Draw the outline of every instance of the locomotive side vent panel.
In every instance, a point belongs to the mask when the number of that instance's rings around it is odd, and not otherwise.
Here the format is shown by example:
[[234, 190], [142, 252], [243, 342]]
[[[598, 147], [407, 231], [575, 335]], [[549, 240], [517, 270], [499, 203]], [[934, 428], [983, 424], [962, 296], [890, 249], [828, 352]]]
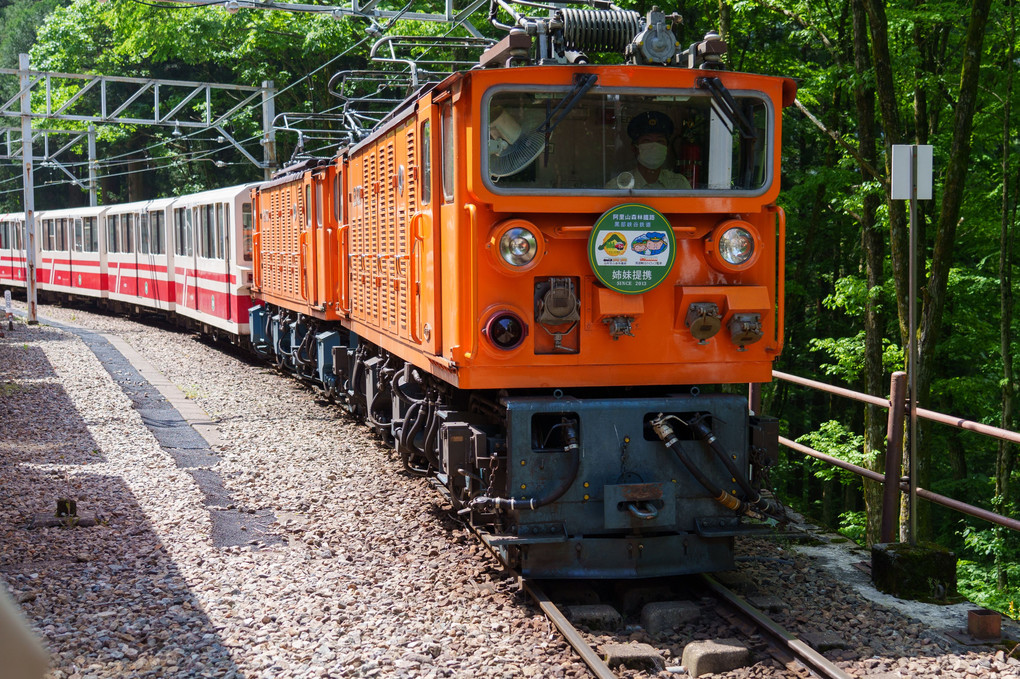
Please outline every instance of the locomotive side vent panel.
[[278, 246], [276, 242], [277, 236], [275, 232], [276, 210], [277, 197], [275, 192], [268, 190], [261, 192], [260, 201], [262, 222], [260, 226], [261, 272], [262, 288], [266, 291], [271, 291], [276, 289], [278, 285], [276, 272], [278, 264], [277, 257]]
[[262, 222], [260, 227], [261, 267], [262, 286], [264, 291], [271, 292], [278, 288], [277, 270], [278, 266], [278, 248], [276, 228], [278, 196], [276, 191], [268, 189], [261, 191]]
[[290, 186], [290, 197], [293, 205], [289, 222], [285, 224], [285, 231], [287, 243], [288, 265], [286, 284], [288, 292], [292, 298], [296, 298], [300, 293], [300, 287], [298, 279], [300, 275], [300, 232], [304, 214], [303, 193], [300, 188], [300, 184], [295, 183]]
[[358, 252], [359, 256], [360, 284], [361, 294], [360, 319], [366, 322], [371, 322], [372, 306], [372, 298], [371, 275], [369, 258], [372, 246], [372, 230], [373, 217], [370, 206], [371, 184], [370, 165], [372, 158], [370, 154], [366, 153], [361, 158], [362, 181], [357, 199], [360, 203], [361, 209], [360, 232], [361, 230], [360, 246]]
[[285, 275], [285, 291], [291, 299], [298, 297], [300, 289], [296, 278], [300, 275], [299, 235], [299, 231], [302, 219], [303, 207], [302, 202], [303, 196], [298, 185], [292, 184], [287, 189], [291, 207], [288, 213], [288, 217], [282, 224], [285, 241], [287, 264]]
[[362, 158], [362, 183], [360, 189], [360, 197], [362, 214], [361, 225], [361, 241], [359, 251], [359, 264], [361, 272], [360, 278], [362, 302], [360, 310], [361, 319], [366, 322], [372, 322], [372, 290], [370, 254], [373, 248], [372, 227], [374, 220], [374, 216], [371, 211], [371, 172], [370, 167], [373, 157], [369, 154], [365, 154]]
[[300, 257], [300, 230], [303, 222], [304, 208], [304, 197], [299, 183], [295, 182], [289, 186], [289, 191], [292, 208], [290, 212], [289, 220], [285, 222], [286, 248], [288, 259], [285, 284], [287, 292], [290, 298], [295, 299], [299, 298], [301, 290], [299, 278], [301, 274]]
[[401, 292], [399, 299], [399, 333], [403, 338], [409, 334], [409, 297], [412, 293], [407, 284], [409, 274], [410, 250], [411, 246], [408, 233], [410, 213], [416, 204], [416, 199], [414, 175], [409, 165], [417, 155], [415, 132], [414, 122], [406, 128], [406, 154], [404, 160], [408, 165], [401, 163], [397, 168], [398, 217], [399, 225], [398, 238], [398, 275]]
[[365, 261], [365, 254], [367, 249], [366, 208], [364, 202], [366, 179], [366, 157], [362, 155], [352, 161], [351, 181], [354, 185], [352, 189], [352, 204], [355, 217], [352, 221], [350, 239], [352, 314], [356, 319], [364, 321], [366, 312], [367, 300]]
[[359, 321], [368, 322], [371, 305], [368, 264], [369, 238], [369, 220], [368, 209], [365, 202], [367, 190], [369, 186], [368, 165], [370, 159], [367, 153], [361, 155], [352, 162], [351, 180], [354, 185], [352, 190], [353, 215], [350, 240], [352, 316]]
[[381, 238], [380, 229], [382, 208], [379, 193], [379, 158], [378, 149], [374, 149], [367, 158], [369, 173], [366, 184], [366, 206], [371, 206], [366, 212], [366, 222], [368, 266], [368, 278], [366, 282], [368, 295], [366, 313], [367, 319], [374, 327], [379, 327], [381, 305], [379, 285], [379, 263], [378, 256], [380, 252]]
[[283, 268], [284, 264], [284, 228], [286, 224], [287, 195], [282, 188], [270, 190], [273, 206], [270, 226], [272, 255], [272, 290], [279, 294], [283, 292], [284, 280]]
[[359, 200], [359, 196], [363, 183], [360, 159], [352, 158], [348, 170], [348, 179], [349, 183], [347, 200], [349, 205], [348, 214], [348, 267], [349, 291], [351, 315], [356, 319], [361, 319], [363, 303], [362, 296], [362, 271], [360, 255], [363, 251], [363, 209]]
[[264, 204], [264, 222], [261, 226], [262, 270], [262, 284], [264, 292], [288, 301], [303, 302], [299, 277], [301, 273], [300, 263], [299, 236], [300, 223], [296, 217], [303, 213], [303, 201], [297, 181], [266, 189], [261, 193]]
[[394, 160], [395, 146], [392, 139], [385, 146], [382, 189], [384, 197], [385, 212], [383, 229], [385, 234], [385, 240], [380, 259], [383, 269], [380, 280], [383, 284], [384, 310], [383, 326], [386, 331], [397, 335], [399, 314], [397, 308], [399, 278], [396, 273], [397, 255], [396, 192], [393, 179], [395, 175], [395, 164]]
[[290, 264], [289, 260], [290, 246], [288, 235], [291, 221], [292, 203], [291, 192], [288, 187], [280, 187], [278, 191], [279, 203], [278, 217], [276, 227], [279, 248], [278, 253], [279, 262], [278, 269], [278, 289], [281, 294], [289, 293], [288, 285]]
[[276, 291], [281, 289], [282, 275], [281, 271], [282, 263], [281, 257], [282, 247], [280, 226], [282, 208], [281, 203], [281, 191], [270, 189], [263, 193], [268, 199], [268, 214], [269, 218], [262, 230], [263, 255], [267, 263], [267, 269], [264, 273], [267, 290]]
[[286, 250], [287, 246], [286, 237], [286, 229], [289, 223], [290, 201], [290, 192], [283, 187], [279, 187], [273, 191], [275, 205], [273, 226], [275, 251], [274, 250], [275, 265], [275, 288], [279, 294], [283, 294], [285, 285]]
[[376, 208], [371, 231], [374, 238], [372, 253], [374, 265], [373, 272], [373, 295], [375, 323], [376, 327], [381, 328], [385, 325], [386, 310], [384, 284], [383, 280], [385, 275], [383, 256], [385, 252], [387, 236], [386, 227], [388, 206], [383, 186], [385, 170], [385, 153], [384, 148], [378, 148], [374, 156], [373, 171], [373, 201]]

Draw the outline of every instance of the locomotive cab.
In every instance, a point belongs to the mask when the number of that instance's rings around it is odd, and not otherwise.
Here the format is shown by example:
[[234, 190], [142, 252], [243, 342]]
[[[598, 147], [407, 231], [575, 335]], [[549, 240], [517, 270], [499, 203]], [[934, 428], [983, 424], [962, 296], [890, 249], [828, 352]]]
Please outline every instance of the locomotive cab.
[[[783, 80], [738, 74], [714, 74], [708, 87], [704, 73], [671, 70], [672, 88], [662, 88], [661, 68], [588, 67], [581, 75], [556, 68], [473, 74], [470, 84], [480, 123], [477, 136], [464, 134], [464, 156], [473, 165], [464, 172], [464, 201], [475, 205], [477, 228], [481, 232], [474, 327], [448, 330], [465, 338], [453, 352], [463, 386], [482, 386], [498, 372], [500, 381], [519, 379], [524, 387], [549, 379], [548, 386], [596, 386], [620, 380], [576, 370], [578, 364], [626, 370], [630, 384], [700, 384], [707, 366], [721, 382], [767, 381], [782, 340], [776, 287], [780, 284], [781, 212], [771, 205], [778, 192], [776, 149], [781, 135], [777, 110], [783, 105]], [[500, 371], [510, 352], [522, 355], [508, 371]], [[532, 364], [537, 370], [521, 373], [521, 363]], [[717, 101], [729, 102], [723, 115]]]

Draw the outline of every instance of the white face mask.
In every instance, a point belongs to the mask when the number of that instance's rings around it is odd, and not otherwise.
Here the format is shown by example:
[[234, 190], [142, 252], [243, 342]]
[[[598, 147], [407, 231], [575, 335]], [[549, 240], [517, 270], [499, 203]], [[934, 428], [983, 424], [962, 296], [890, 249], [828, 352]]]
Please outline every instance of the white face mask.
[[637, 145], [638, 151], [638, 162], [645, 167], [652, 170], [658, 169], [664, 164], [667, 154], [667, 148], [665, 144], [653, 142], [642, 143]]

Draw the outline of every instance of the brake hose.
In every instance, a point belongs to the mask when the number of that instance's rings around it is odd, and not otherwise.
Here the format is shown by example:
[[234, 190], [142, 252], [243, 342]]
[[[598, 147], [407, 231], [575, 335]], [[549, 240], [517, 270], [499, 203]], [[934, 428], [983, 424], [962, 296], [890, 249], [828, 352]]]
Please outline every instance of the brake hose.
[[706, 416], [697, 416], [687, 424], [698, 437], [706, 443], [709, 447], [724, 464], [745, 494], [747, 498], [746, 503], [755, 510], [768, 515], [776, 516], [781, 514], [779, 508], [773, 503], [762, 497], [760, 493], [752, 488], [745, 476], [738, 470], [731, 458], [722, 447], [714, 433], [706, 422]]
[[506, 498], [479, 496], [472, 499], [469, 504], [472, 509], [486, 509], [490, 508], [516, 510], [533, 510], [551, 504], [563, 496], [572, 485], [577, 475], [580, 465], [580, 450], [574, 425], [564, 423], [566, 443], [562, 451], [572, 453], [571, 466], [558, 485], [543, 497], [526, 499]]
[[650, 422], [653, 429], [666, 446], [678, 457], [683, 464], [699, 483], [707, 490], [714, 500], [728, 508], [746, 514], [752, 513], [751, 509], [738, 498], [715, 485], [684, 453], [672, 428], [666, 421], [668, 417], [661, 414]]

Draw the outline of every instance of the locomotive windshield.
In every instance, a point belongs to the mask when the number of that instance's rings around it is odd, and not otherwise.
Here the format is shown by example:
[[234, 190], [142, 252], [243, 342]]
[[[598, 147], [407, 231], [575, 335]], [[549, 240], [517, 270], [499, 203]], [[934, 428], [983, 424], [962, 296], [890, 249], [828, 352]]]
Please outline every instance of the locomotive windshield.
[[488, 96], [485, 139], [487, 150], [482, 170], [492, 189], [498, 193], [551, 194], [580, 191], [630, 195], [718, 193], [759, 194], [772, 182], [772, 111], [768, 100], [758, 93], [735, 91], [712, 94], [707, 90], [678, 90], [647, 92], [591, 91], [574, 100], [570, 89], [503, 88]]

